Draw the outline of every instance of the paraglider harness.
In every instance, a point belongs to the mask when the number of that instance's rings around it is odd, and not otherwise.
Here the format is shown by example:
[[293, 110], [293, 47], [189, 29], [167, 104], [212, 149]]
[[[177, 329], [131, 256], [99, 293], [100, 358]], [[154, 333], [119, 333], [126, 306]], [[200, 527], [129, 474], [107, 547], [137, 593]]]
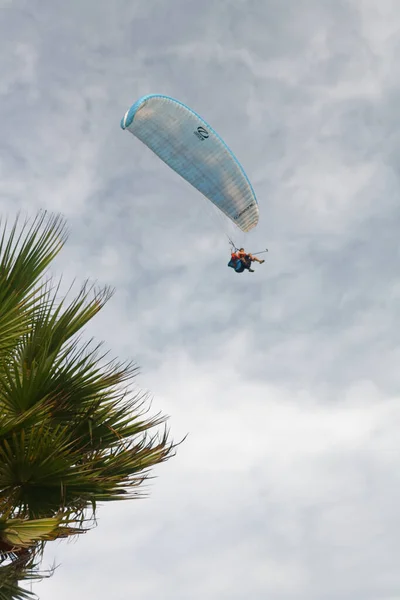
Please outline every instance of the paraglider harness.
[[[228, 267], [230, 267], [234, 269], [236, 273], [242, 273], [245, 269], [249, 269], [251, 264], [251, 259], [247, 254], [243, 258], [239, 258], [236, 253], [239, 249], [235, 245], [233, 241], [229, 238], [229, 242], [231, 246], [231, 251], [232, 257], [228, 263]], [[268, 251], [268, 249], [260, 252], [252, 253], [255, 255], [263, 253]]]

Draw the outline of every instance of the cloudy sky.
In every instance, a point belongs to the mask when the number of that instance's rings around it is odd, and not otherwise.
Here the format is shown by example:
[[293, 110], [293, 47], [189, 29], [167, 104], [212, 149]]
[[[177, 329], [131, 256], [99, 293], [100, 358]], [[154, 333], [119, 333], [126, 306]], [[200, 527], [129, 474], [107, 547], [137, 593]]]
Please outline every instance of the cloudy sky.
[[[40, 207], [65, 214], [71, 231], [69, 242], [54, 265], [54, 273], [82, 282], [87, 278], [116, 287], [117, 293], [87, 330], [122, 359], [132, 358], [142, 369], [136, 383], [153, 394], [153, 411], [168, 414], [173, 439], [190, 434], [173, 459], [156, 469], [147, 500], [99, 508], [99, 527], [76, 542], [55, 544], [46, 554], [44, 568], [54, 560], [61, 565], [52, 579], [34, 587], [42, 600], [151, 598], [169, 600], [397, 600], [400, 596], [399, 543], [400, 513], [400, 333], [399, 230], [400, 4], [395, 0], [115, 0], [0, 0], [0, 205], [2, 214], [13, 216], [19, 209], [33, 216]], [[244, 165], [258, 196], [261, 213], [259, 226], [245, 241], [252, 251], [270, 248], [266, 263], [239, 277], [227, 267], [229, 248], [198, 194], [118, 125], [121, 117], [137, 98], [152, 91], [170, 95], [190, 105], [219, 131]]]

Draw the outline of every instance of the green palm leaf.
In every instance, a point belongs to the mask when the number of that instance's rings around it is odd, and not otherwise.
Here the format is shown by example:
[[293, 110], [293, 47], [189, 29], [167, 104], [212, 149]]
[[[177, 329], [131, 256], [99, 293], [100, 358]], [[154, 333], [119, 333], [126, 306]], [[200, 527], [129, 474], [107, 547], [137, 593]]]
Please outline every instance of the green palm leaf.
[[6, 222], [0, 238], [0, 351], [4, 351], [15, 346], [22, 334], [29, 330], [29, 319], [31, 310], [35, 307], [40, 296], [42, 286], [37, 287], [38, 280], [61, 249], [66, 239], [65, 222], [59, 217], [53, 217], [47, 218], [46, 211], [38, 216], [27, 231], [28, 222], [25, 222], [18, 235], [19, 218], [17, 218], [9, 233]]

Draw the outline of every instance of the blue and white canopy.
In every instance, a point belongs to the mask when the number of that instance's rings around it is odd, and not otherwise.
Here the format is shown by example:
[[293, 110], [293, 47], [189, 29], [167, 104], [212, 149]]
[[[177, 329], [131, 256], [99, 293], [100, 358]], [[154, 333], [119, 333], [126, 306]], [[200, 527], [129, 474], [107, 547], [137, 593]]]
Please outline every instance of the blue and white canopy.
[[212, 202], [243, 231], [247, 232], [257, 225], [259, 217], [259, 208], [253, 188], [240, 163], [219, 135], [195, 112], [177, 100], [163, 95], [152, 94], [140, 98], [126, 113], [121, 122], [122, 129], [127, 129], [146, 145], [168, 165]]

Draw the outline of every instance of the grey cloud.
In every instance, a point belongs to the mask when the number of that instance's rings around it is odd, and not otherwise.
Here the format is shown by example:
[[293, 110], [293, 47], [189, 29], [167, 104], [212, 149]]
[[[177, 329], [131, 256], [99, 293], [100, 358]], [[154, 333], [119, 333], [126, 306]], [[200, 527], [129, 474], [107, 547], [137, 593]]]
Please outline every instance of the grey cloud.
[[[87, 330], [119, 355], [137, 360], [143, 368], [139, 383], [155, 392], [155, 407], [170, 414], [174, 435], [191, 434], [175, 460], [159, 469], [148, 500], [120, 508], [101, 508], [99, 528], [74, 545], [59, 545], [57, 555], [63, 564], [53, 579], [37, 588], [43, 598], [68, 596], [80, 584], [83, 597], [164, 596], [168, 598], [241, 598], [393, 600], [399, 588], [397, 564], [398, 446], [398, 245], [398, 45], [395, 34], [399, 19], [394, 3], [292, 1], [161, 2], [56, 2], [49, 4], [17, 1], [6, 5], [0, 31], [1, 82], [0, 201], [2, 211], [12, 215], [18, 208], [33, 213], [39, 206], [62, 211], [68, 218], [72, 237], [53, 267], [68, 280], [90, 278], [117, 286], [117, 294]], [[223, 232], [216, 227], [196, 193], [118, 126], [121, 116], [135, 99], [154, 90], [170, 94], [193, 106], [225, 137], [253, 180], [261, 207], [260, 225], [245, 241], [252, 251], [270, 247], [266, 262], [252, 275], [237, 276], [226, 267], [230, 252]]]

